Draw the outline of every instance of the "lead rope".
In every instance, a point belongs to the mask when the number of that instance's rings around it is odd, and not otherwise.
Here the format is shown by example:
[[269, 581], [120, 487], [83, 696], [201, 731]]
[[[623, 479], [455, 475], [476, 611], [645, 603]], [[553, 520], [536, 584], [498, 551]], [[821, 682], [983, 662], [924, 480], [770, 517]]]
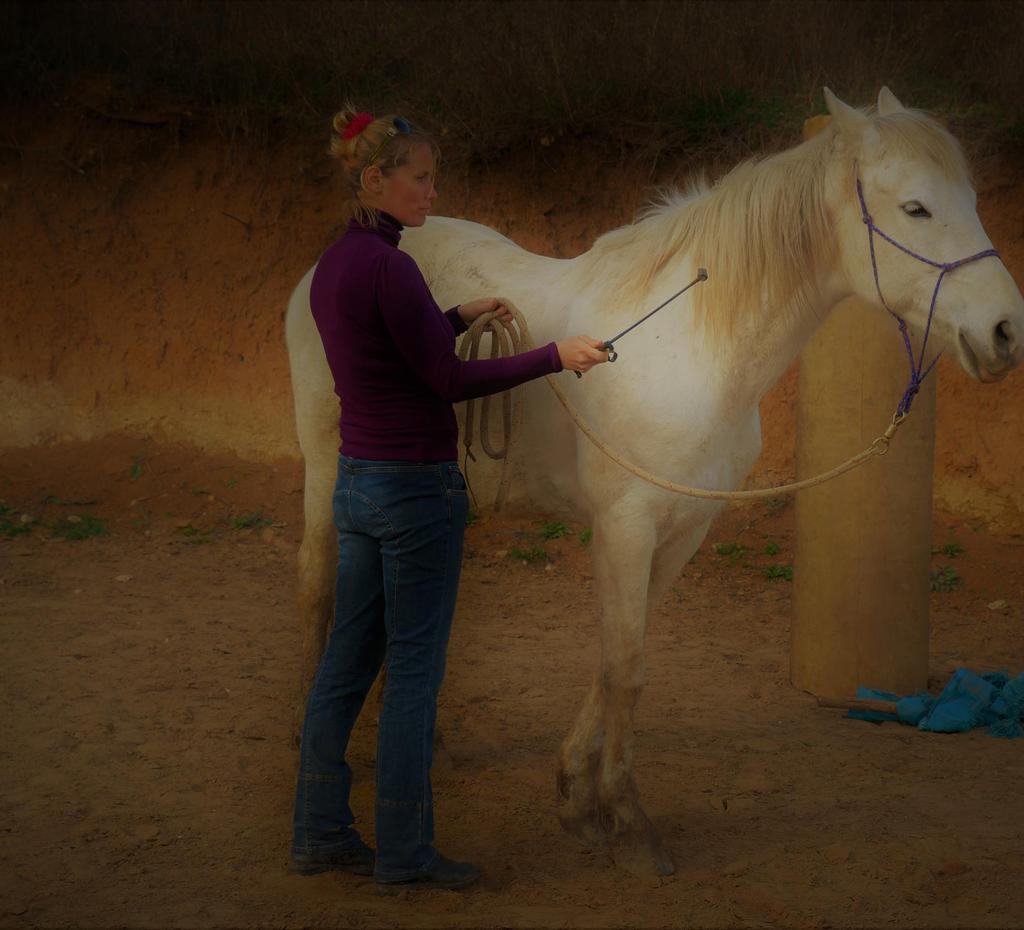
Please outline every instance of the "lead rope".
[[[690, 497], [715, 500], [741, 500], [764, 499], [792, 493], [822, 484], [859, 466], [873, 457], [886, 454], [893, 438], [907, 416], [908, 412], [897, 412], [883, 434], [876, 438], [869, 447], [838, 466], [815, 477], [772, 488], [737, 491], [710, 490], [678, 484], [661, 478], [623, 458], [608, 446], [584, 420], [549, 374], [545, 379], [577, 427], [603, 453], [627, 471], [658, 487]], [[486, 330], [491, 333], [491, 357], [495, 358], [534, 348], [525, 317], [513, 304], [503, 298], [502, 302], [512, 315], [514, 327], [510, 328], [495, 321], [496, 311], [484, 314], [477, 318], [463, 338], [459, 352], [460, 358], [466, 360], [478, 358], [481, 338]], [[489, 458], [503, 461], [495, 509], [500, 510], [505, 501], [510, 475], [507, 467], [509, 454], [516, 444], [521, 427], [520, 404], [512, 402], [519, 399], [519, 387], [503, 393], [503, 428], [504, 444], [500, 450], [494, 450], [489, 440], [490, 397], [483, 398], [480, 433], [481, 444]], [[467, 400], [463, 438], [468, 485], [468, 461], [477, 461], [472, 451], [476, 399]], [[475, 505], [477, 498], [469, 486]]]
[[[500, 511], [504, 505], [510, 479], [507, 463], [512, 449], [521, 429], [521, 390], [518, 386], [501, 393], [503, 445], [497, 450], [491, 443], [490, 430], [492, 394], [482, 397], [480, 416], [480, 443], [484, 451], [490, 458], [503, 461], [494, 510]], [[475, 321], [462, 340], [459, 349], [459, 357], [464, 361], [479, 357], [481, 339], [486, 331], [491, 333], [490, 358], [496, 358], [519, 354], [522, 350], [522, 334], [529, 338], [525, 320], [520, 313], [505, 302], [512, 309], [517, 327], [508, 327], [493, 321], [496, 312], [484, 314]], [[472, 449], [477, 398], [466, 400], [463, 444], [465, 448], [463, 470], [475, 506], [479, 506], [469, 478], [469, 461], [477, 461]]]

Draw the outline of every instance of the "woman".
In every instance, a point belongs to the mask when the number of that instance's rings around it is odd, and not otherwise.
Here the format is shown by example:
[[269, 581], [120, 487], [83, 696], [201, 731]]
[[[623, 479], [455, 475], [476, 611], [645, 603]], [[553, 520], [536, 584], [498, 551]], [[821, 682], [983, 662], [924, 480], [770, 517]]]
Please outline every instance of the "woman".
[[[497, 392], [565, 368], [583, 372], [608, 358], [598, 341], [581, 335], [508, 358], [462, 362], [455, 354], [455, 337], [479, 316], [494, 309], [506, 324], [511, 314], [494, 298], [474, 300], [441, 313], [412, 257], [398, 249], [402, 227], [423, 225], [435, 198], [436, 145], [426, 133], [399, 117], [375, 118], [347, 107], [335, 116], [331, 151], [344, 165], [346, 233], [320, 257], [311, 286], [310, 304], [342, 402], [340, 424], [342, 443], [333, 508], [340, 541], [334, 624], [306, 704], [295, 806], [291, 869], [306, 875], [333, 869], [373, 875], [383, 890], [466, 887], [480, 876], [477, 867], [445, 858], [434, 848], [430, 772], [436, 708], [456, 598], [468, 506], [465, 483], [456, 461], [457, 427], [452, 402]], [[379, 723], [375, 812], [377, 855], [358, 836], [349, 802], [352, 774], [344, 756], [351, 730], [383, 662], [387, 672]]]

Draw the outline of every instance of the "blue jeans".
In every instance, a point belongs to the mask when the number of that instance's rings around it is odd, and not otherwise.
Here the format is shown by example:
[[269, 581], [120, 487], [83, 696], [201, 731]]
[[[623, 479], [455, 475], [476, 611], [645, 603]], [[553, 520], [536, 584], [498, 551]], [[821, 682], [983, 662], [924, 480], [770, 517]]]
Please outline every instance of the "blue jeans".
[[293, 852], [307, 854], [341, 850], [361, 844], [349, 802], [353, 774], [344, 757], [352, 728], [383, 662], [386, 666], [386, 681], [379, 723], [376, 768], [376, 878], [393, 881], [413, 877], [433, 861], [433, 810], [430, 777], [437, 697], [444, 676], [446, 653], [457, 594], [468, 505], [465, 482], [456, 462], [415, 463], [370, 461], [340, 456], [333, 506], [334, 521], [340, 536], [334, 623], [308, 698], [304, 720], [294, 814]]

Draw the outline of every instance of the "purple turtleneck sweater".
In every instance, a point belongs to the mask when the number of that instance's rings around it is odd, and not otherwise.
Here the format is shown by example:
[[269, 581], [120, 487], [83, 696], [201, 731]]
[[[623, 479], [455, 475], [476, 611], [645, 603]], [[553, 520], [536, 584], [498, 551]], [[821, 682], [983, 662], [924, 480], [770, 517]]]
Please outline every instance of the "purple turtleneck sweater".
[[324, 252], [317, 265], [311, 285], [310, 304], [341, 402], [340, 431], [343, 450], [346, 456], [374, 460], [426, 462], [456, 460], [458, 431], [452, 403], [497, 392], [562, 369], [555, 342], [509, 358], [461, 361], [455, 353], [455, 337], [467, 329], [454, 307], [444, 314], [436, 304], [414, 259], [397, 248], [403, 227], [390, 215], [383, 212], [376, 230], [351, 221], [345, 234]]

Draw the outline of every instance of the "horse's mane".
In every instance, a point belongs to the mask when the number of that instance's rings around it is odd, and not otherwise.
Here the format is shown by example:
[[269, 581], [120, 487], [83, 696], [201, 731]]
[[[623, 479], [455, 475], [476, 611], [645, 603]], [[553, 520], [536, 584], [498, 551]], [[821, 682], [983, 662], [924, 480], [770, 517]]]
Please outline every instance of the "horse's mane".
[[[799, 314], [818, 312], [820, 302], [812, 284], [820, 267], [834, 258], [836, 244], [825, 199], [826, 163], [833, 157], [845, 157], [850, 197], [855, 197], [855, 164], [852, 156], [837, 153], [836, 128], [830, 127], [809, 141], [763, 160], [750, 159], [736, 166], [712, 187], [701, 177], [684, 190], [669, 189], [644, 210], [636, 222], [601, 235], [586, 256], [589, 263], [623, 262], [619, 278], [624, 304], [642, 298], [677, 255], [686, 250], [693, 267], [708, 267], [709, 282], [692, 291], [694, 312], [713, 340], [729, 335], [743, 316], [765, 305]], [[966, 160], [957, 141], [931, 117], [921, 111], [905, 110], [891, 115], [871, 117], [884, 149], [895, 155], [931, 159], [950, 180], [970, 182]]]

